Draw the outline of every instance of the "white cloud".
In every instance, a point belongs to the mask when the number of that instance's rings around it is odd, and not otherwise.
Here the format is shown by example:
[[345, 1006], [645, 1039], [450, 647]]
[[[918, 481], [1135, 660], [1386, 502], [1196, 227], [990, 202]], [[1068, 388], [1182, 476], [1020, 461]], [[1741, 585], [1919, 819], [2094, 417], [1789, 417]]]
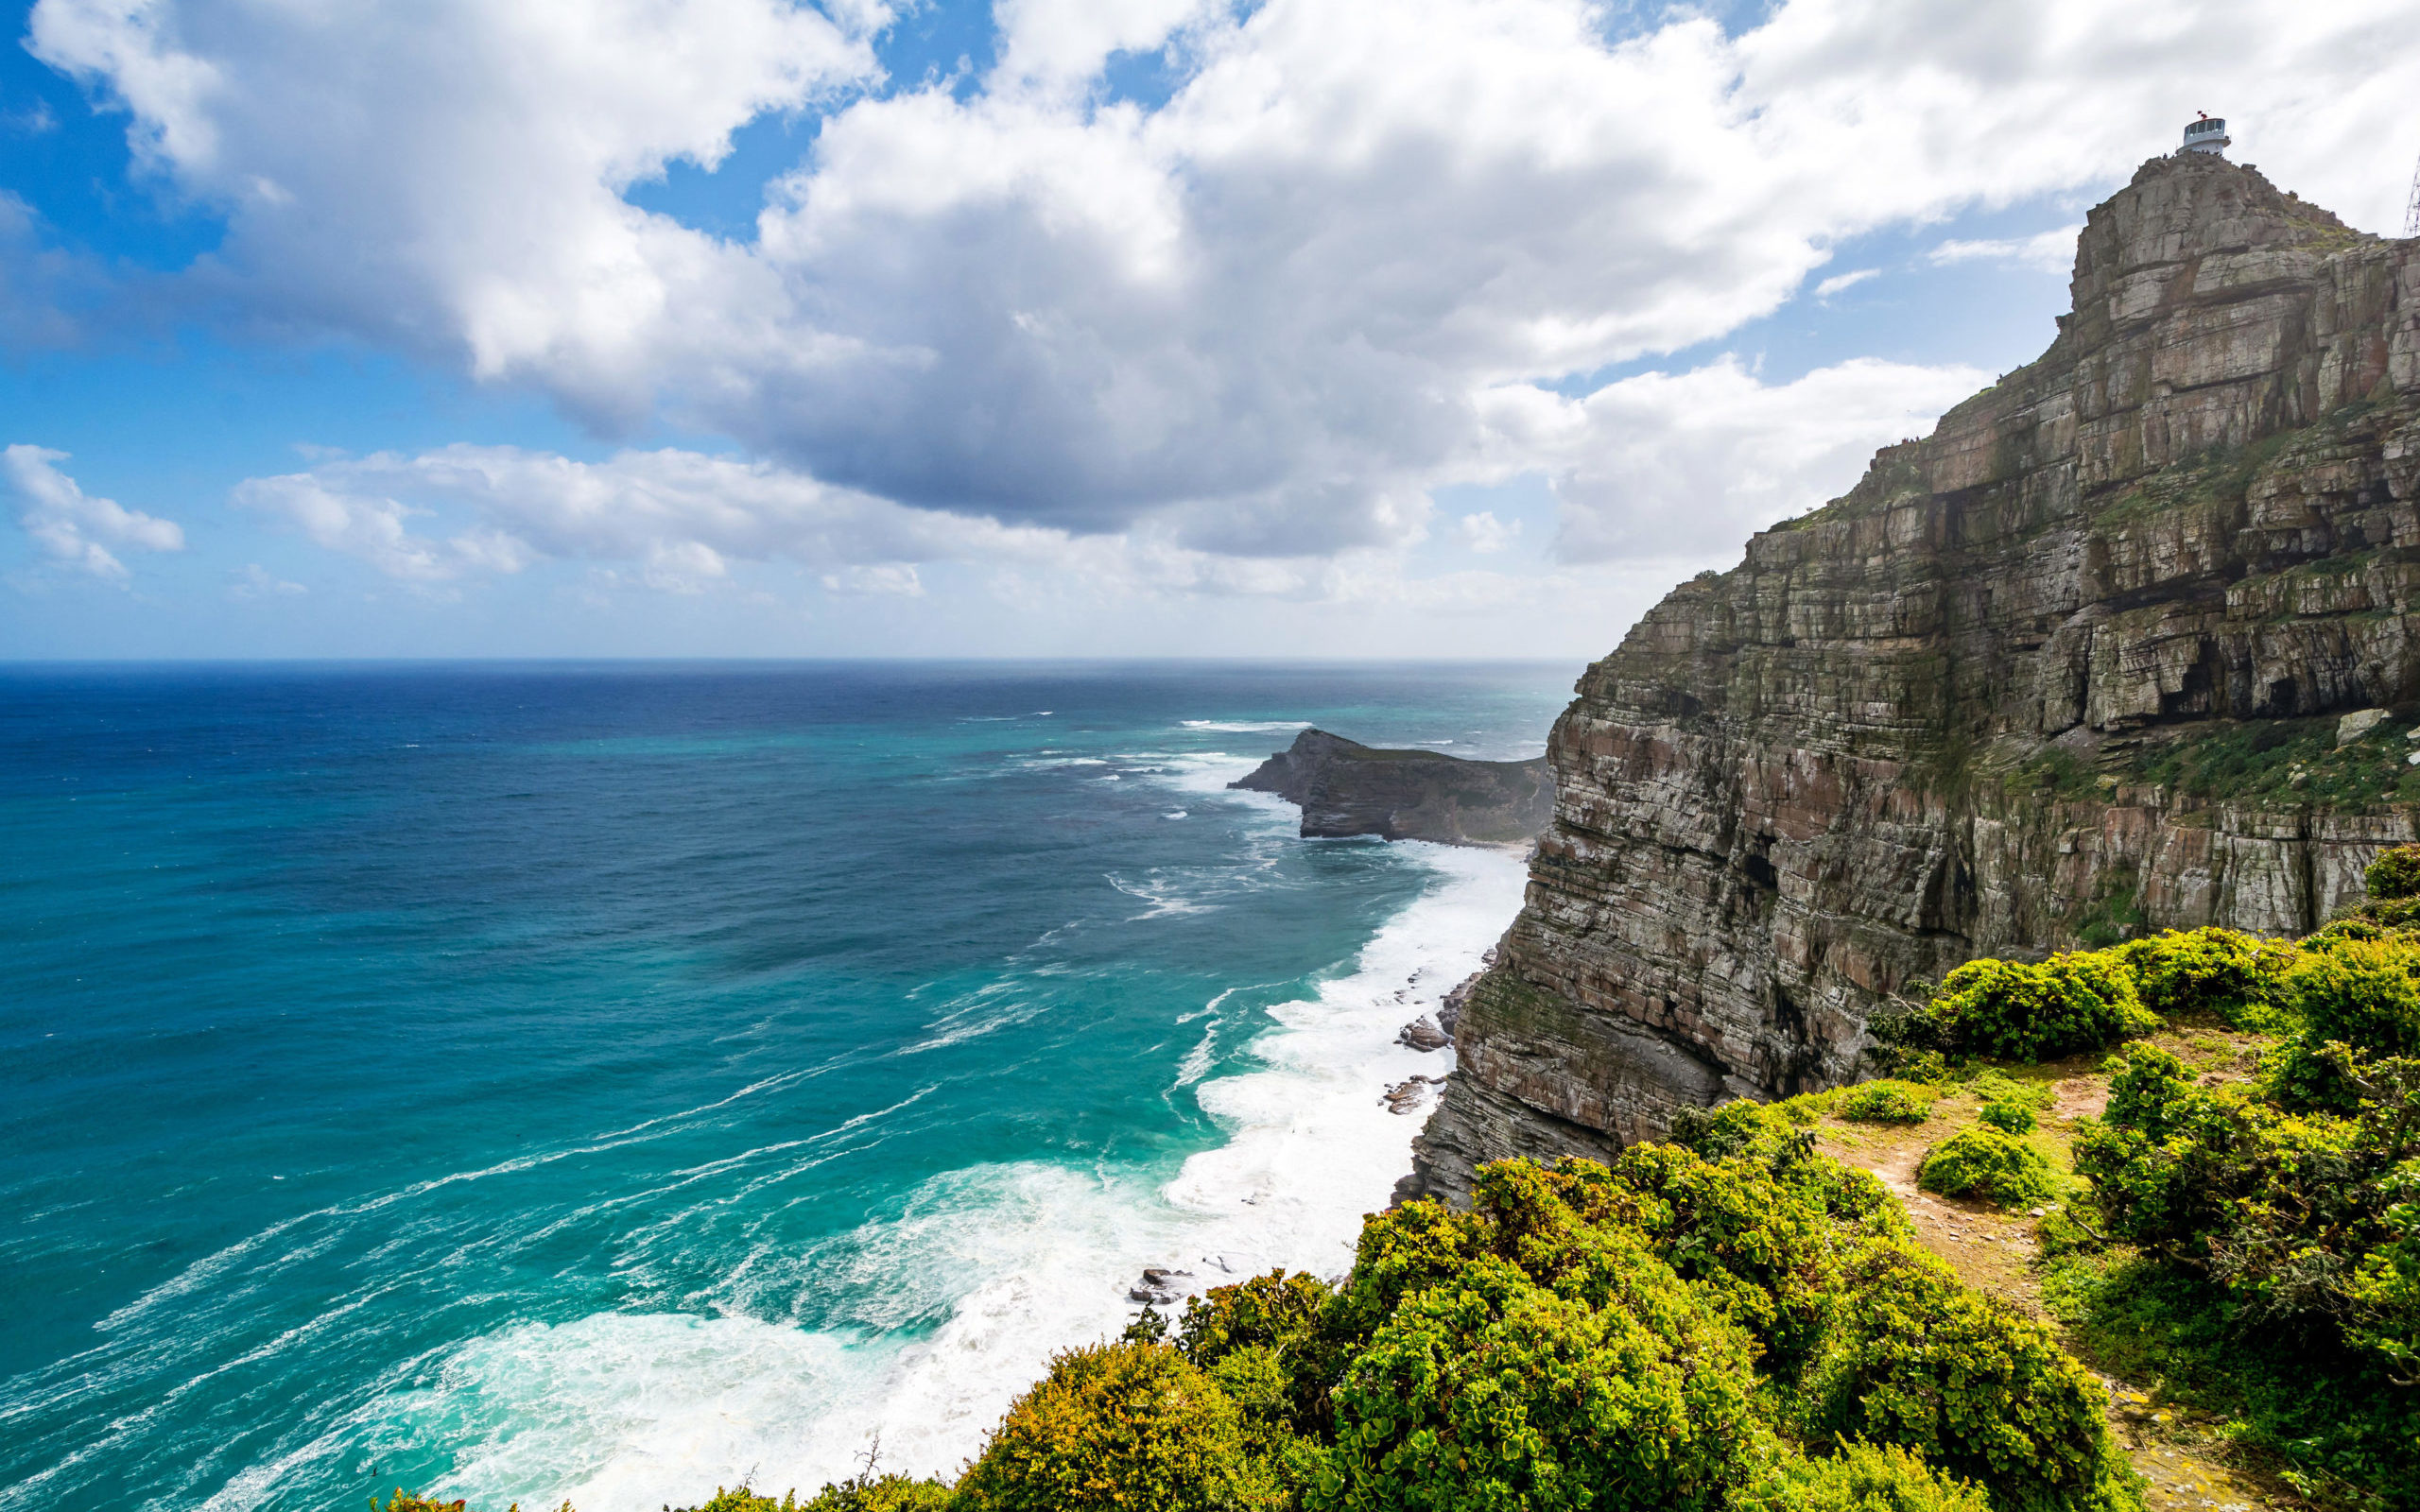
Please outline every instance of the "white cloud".
[[911, 598], [924, 596], [925, 590], [916, 567], [909, 564], [854, 565], [839, 573], [823, 575], [821, 581], [827, 592], [848, 595], [886, 594]]
[[240, 601], [272, 597], [304, 595], [309, 592], [304, 584], [280, 578], [259, 563], [250, 563], [229, 574], [229, 596]]
[[[648, 467], [617, 458], [600, 504], [539, 478], [546, 464], [430, 455], [254, 482], [249, 497], [397, 576], [433, 583], [563, 556], [648, 562], [655, 541], [704, 547], [648, 569], [665, 586], [711, 587], [725, 561], [778, 556], [840, 569], [959, 554], [1001, 563], [1115, 555], [1124, 578], [1186, 592], [1324, 593], [1322, 562], [1400, 550], [1427, 529], [1435, 486], [1543, 468], [1556, 478], [1568, 557], [1679, 552], [1845, 485], [1863, 448], [1960, 396], [1950, 372], [1846, 364], [1777, 387], [1720, 366], [1562, 400], [1539, 385], [1715, 339], [1791, 299], [1844, 237], [2048, 196], [2105, 191], [2200, 106], [2226, 108], [2243, 156], [2360, 224], [2386, 225], [2401, 189], [2374, 164], [2420, 95], [2420, 37], [2406, 0], [2352, 0], [2288, 9], [2246, 0], [2115, 9], [2097, 0], [1787, 0], [1737, 37], [1685, 9], [1618, 40], [1590, 0], [1271, 0], [1251, 7], [1182, 0], [1001, 0], [999, 64], [975, 86], [880, 93], [869, 40], [889, 12], [862, 4], [822, 14], [772, 0], [435, 0], [328, 21], [318, 7], [215, 0], [39, 0], [31, 46], [127, 110], [143, 161], [229, 216], [228, 237], [193, 282], [278, 330], [332, 332], [452, 361], [481, 379], [536, 386], [609, 435], [664, 416], [766, 459], [735, 503], [639, 485]], [[773, 187], [753, 242], [726, 242], [630, 205], [622, 192], [679, 159], [713, 165], [750, 118], [825, 109], [809, 158]], [[1180, 77], [1164, 108], [1103, 102], [1100, 69], [1113, 53], [1167, 44]], [[386, 478], [457, 499], [493, 533], [418, 534]]]
[[1580, 399], [1565, 400], [1528, 387], [1507, 387], [1496, 394], [1493, 416], [1510, 455], [1544, 461], [1563, 513], [1556, 555], [1566, 561], [1721, 553], [1754, 530], [1819, 505], [1853, 485], [1876, 448], [1927, 431], [1935, 415], [1992, 379], [1979, 369], [1917, 367], [1862, 359], [1814, 371], [1789, 384], [1769, 386], [1730, 358], [1679, 375], [1652, 372], [1616, 382]]
[[1928, 250], [1927, 259], [1937, 266], [1977, 261], [1986, 261], [2031, 267], [2049, 272], [2066, 272], [2072, 267], [2080, 227], [2069, 227], [2027, 237], [2002, 239], [1945, 240]]
[[1856, 285], [1877, 277], [1880, 269], [1869, 267], [1849, 271], [1824, 279], [1816, 285], [1813, 292], [1818, 300], [1827, 300]]
[[1490, 555], [1505, 550], [1522, 532], [1522, 522], [1515, 520], [1509, 523], [1499, 521], [1493, 511], [1482, 510], [1462, 516], [1458, 523], [1459, 531], [1468, 548], [1476, 554]]
[[[870, 44], [820, 12], [776, 0], [443, 0], [347, 10], [340, 22], [318, 6], [168, 0], [43, 0], [32, 11], [27, 45], [46, 62], [100, 88], [133, 117], [129, 135], [142, 162], [228, 215], [227, 240], [202, 271], [264, 321], [287, 329], [327, 328], [458, 362], [479, 377], [538, 376], [567, 404], [597, 417], [637, 418], [672, 368], [697, 376], [749, 351], [784, 301], [782, 288], [750, 254], [624, 202], [621, 192], [682, 159], [711, 168], [728, 153], [732, 131], [763, 112], [795, 110], [876, 74]], [[887, 13], [858, 8], [853, 26], [880, 25]]]
[[406, 519], [430, 512], [392, 498], [335, 487], [312, 474], [290, 474], [245, 481], [233, 491], [236, 505], [285, 518], [321, 547], [366, 560], [385, 575], [409, 583], [436, 584], [473, 575], [516, 573], [536, 559], [525, 541], [488, 526], [467, 530], [442, 541], [411, 533]]
[[12, 444], [0, 453], [0, 474], [18, 504], [20, 524], [46, 557], [72, 569], [114, 583], [126, 582], [130, 572], [110, 547], [155, 552], [180, 552], [185, 543], [182, 527], [174, 522], [124, 507], [109, 499], [86, 495], [77, 482], [53, 465], [68, 459], [68, 454], [26, 444]]

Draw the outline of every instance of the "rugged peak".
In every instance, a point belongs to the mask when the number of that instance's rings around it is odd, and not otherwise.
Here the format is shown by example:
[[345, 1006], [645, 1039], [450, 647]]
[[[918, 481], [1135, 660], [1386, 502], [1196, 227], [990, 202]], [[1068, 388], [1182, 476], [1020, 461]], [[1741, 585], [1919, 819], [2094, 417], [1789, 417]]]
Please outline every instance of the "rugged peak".
[[[1459, 1022], [1460, 1070], [1418, 1155], [1428, 1190], [1458, 1193], [1475, 1160], [1603, 1149], [1659, 1132], [1675, 1108], [1729, 1095], [1781, 1095], [1853, 1075], [1876, 1004], [1977, 954], [2022, 954], [2209, 921], [2279, 934], [2309, 929], [2353, 891], [2377, 848], [2415, 836], [2420, 721], [2420, 243], [2369, 237], [2214, 154], [2155, 159], [2089, 217], [2078, 243], [2073, 312], [2044, 356], [1951, 410], [1926, 439], [1884, 449], [1847, 496], [1754, 538], [1739, 568], [1681, 585], [1585, 676], [1549, 740], [1557, 803], [1531, 867], [1530, 901]], [[2393, 721], [2339, 749], [2336, 714], [2388, 710]]]
[[2208, 154], [2187, 153], [2152, 158], [2140, 166], [2128, 186], [2091, 211], [2079, 242], [2074, 283], [2074, 309], [2080, 315], [2112, 296], [2130, 278], [2209, 257], [2324, 244], [2334, 249], [2364, 238], [2330, 213], [2273, 187], [2256, 168]]

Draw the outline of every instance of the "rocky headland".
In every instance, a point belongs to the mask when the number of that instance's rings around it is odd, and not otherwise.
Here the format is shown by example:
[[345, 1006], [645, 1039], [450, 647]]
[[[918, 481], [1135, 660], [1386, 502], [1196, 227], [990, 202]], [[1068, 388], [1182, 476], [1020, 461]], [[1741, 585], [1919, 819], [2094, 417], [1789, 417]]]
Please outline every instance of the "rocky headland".
[[1273, 794], [1302, 808], [1300, 833], [1305, 837], [1379, 836], [1388, 840], [1418, 839], [1462, 845], [1526, 846], [1552, 818], [1555, 781], [1546, 756], [1517, 763], [1461, 759], [1432, 750], [1374, 747], [1313, 728], [1302, 730], [1288, 749], [1275, 754], [1230, 787]]
[[[1847, 496], [1753, 538], [1738, 568], [1682, 584], [1584, 675], [1553, 731], [1538, 790], [1553, 802], [1531, 863], [1526, 905], [1458, 1015], [1458, 1065], [1404, 1190], [1461, 1196], [1475, 1163], [1510, 1155], [1602, 1154], [1664, 1129], [1674, 1110], [1736, 1095], [1772, 1099], [1851, 1078], [1870, 1045], [1869, 1020], [1892, 997], [1977, 954], [2023, 955], [2211, 921], [2276, 935], [2307, 932], [2360, 889], [2361, 868], [2381, 846], [2413, 839], [2420, 779], [2420, 243], [2371, 237], [2218, 156], [2157, 158], [2090, 215], [2076, 249], [2072, 308], [2045, 354], [1947, 413], [1929, 437], [1884, 449]], [[1415, 833], [1409, 759], [1312, 732], [1244, 784], [1302, 796], [1305, 833]]]

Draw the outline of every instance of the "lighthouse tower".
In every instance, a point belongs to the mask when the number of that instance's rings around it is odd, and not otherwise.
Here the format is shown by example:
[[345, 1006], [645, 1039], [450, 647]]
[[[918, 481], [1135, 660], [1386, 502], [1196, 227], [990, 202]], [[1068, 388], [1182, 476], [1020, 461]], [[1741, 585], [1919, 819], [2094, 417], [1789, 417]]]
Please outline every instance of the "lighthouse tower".
[[2185, 127], [2182, 145], [2178, 149], [2179, 156], [2186, 153], [2206, 153], [2221, 156], [2231, 140], [2226, 132], [2226, 123], [2223, 118], [2213, 118], [2203, 112], [2197, 112], [2197, 119]]

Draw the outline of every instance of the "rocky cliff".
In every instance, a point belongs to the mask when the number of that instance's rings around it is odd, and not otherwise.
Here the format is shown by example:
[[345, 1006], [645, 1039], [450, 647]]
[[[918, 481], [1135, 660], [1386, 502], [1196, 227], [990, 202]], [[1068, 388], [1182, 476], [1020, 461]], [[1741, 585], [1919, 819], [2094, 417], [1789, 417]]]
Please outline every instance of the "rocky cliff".
[[1457, 1070], [1406, 1189], [1458, 1194], [1479, 1160], [1603, 1150], [1659, 1132], [1679, 1106], [1820, 1088], [1855, 1074], [1877, 1004], [1978, 953], [2032, 954], [2148, 929], [2217, 922], [2275, 934], [2308, 931], [2347, 897], [2377, 847], [2411, 839], [2419, 797], [2420, 524], [2420, 244], [2361, 235], [2243, 166], [2200, 155], [2154, 160], [2089, 217], [2076, 251], [2072, 309], [2044, 356], [1946, 414], [1929, 438], [1885, 449], [1849, 495], [1752, 539], [1740, 567], [1682, 584], [1584, 675], [1549, 741], [1557, 806], [1532, 861], [1526, 905], [1460, 1017]]
[[1229, 786], [1275, 794], [1302, 807], [1301, 833], [1307, 837], [1380, 836], [1387, 839], [1425, 839], [1455, 844], [1527, 845], [1552, 817], [1554, 787], [1547, 757], [1522, 762], [1489, 762], [1459, 758], [1429, 750], [1372, 747], [1313, 728], [1300, 733], [1292, 745]]

